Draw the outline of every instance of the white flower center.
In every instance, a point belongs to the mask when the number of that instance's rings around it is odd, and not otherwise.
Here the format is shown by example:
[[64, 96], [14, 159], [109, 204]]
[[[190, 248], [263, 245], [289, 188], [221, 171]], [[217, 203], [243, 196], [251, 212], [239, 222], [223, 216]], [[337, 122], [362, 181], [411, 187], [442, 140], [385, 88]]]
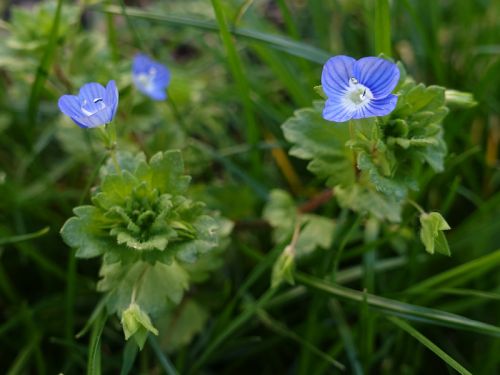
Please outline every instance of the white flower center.
[[91, 116], [98, 112], [106, 107], [106, 105], [103, 100], [103, 98], [98, 97], [100, 98], [94, 98], [93, 100], [89, 101], [85, 99], [82, 103], [81, 106], [81, 111], [87, 116]]
[[146, 91], [154, 91], [154, 79], [156, 75], [156, 69], [152, 67], [147, 73], [141, 73], [136, 75], [136, 79], [138, 84], [142, 86]]
[[373, 94], [369, 88], [359, 83], [357, 79], [352, 76], [349, 81], [349, 86], [346, 90], [342, 99], [343, 104], [353, 110], [355, 110], [366, 106], [373, 98]]

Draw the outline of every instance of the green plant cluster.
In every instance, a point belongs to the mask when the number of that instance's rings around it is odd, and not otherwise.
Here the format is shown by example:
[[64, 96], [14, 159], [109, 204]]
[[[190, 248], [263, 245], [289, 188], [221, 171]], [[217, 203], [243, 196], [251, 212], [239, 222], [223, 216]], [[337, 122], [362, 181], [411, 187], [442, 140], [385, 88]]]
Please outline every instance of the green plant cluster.
[[438, 172], [443, 170], [443, 162], [447, 150], [443, 138], [442, 121], [449, 111], [445, 102], [445, 91], [444, 87], [419, 85], [406, 73], [402, 65], [398, 64], [401, 75], [400, 81], [394, 92], [398, 95], [397, 107], [390, 115], [376, 118], [368, 118], [342, 123], [329, 123], [320, 116], [325, 102], [317, 101], [312, 108], [300, 109], [282, 125], [285, 137], [293, 146], [289, 154], [310, 161], [308, 169], [318, 176], [325, 179], [328, 186], [332, 187], [340, 204], [357, 212], [368, 213], [379, 219], [400, 222], [402, 209], [410, 192], [419, 190], [418, 178], [423, 168], [429, 167]]
[[184, 166], [179, 150], [156, 153], [147, 163], [144, 154], [120, 154], [118, 170], [113, 169], [112, 163], [102, 168], [100, 185], [93, 191], [92, 204], [74, 208], [75, 216], [69, 219], [61, 230], [62, 237], [69, 246], [77, 249], [76, 256], [80, 258], [102, 257], [101, 278], [96, 289], [106, 294], [107, 313], [120, 315], [126, 339], [133, 337], [142, 349], [148, 332], [159, 333], [151, 322], [150, 317], [154, 318], [180, 303], [192, 280], [198, 280], [214, 266], [211, 262], [196, 266], [199, 259], [210, 256], [218, 246], [223, 227], [227, 236], [227, 223], [208, 215], [203, 203], [191, 200], [186, 196], [190, 177], [183, 175]]

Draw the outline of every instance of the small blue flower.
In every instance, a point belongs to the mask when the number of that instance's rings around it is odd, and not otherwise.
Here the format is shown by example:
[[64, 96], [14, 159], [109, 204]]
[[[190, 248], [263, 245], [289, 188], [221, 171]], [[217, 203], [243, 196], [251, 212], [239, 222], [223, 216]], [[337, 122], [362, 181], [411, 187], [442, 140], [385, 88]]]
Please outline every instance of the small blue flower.
[[63, 95], [58, 102], [58, 106], [63, 113], [68, 116], [79, 126], [83, 128], [92, 128], [109, 123], [113, 120], [117, 110], [119, 97], [115, 81], [110, 80], [105, 88], [101, 85], [97, 83], [88, 83], [81, 87], [78, 96], [70, 95]]
[[166, 93], [166, 88], [170, 81], [170, 73], [167, 67], [155, 61], [143, 54], [137, 54], [133, 61], [132, 71], [134, 84], [139, 90], [153, 99], [158, 101], [165, 100], [167, 96]]
[[387, 115], [394, 110], [397, 102], [397, 96], [391, 93], [399, 81], [400, 73], [396, 64], [377, 57], [366, 57], [356, 60], [351, 57], [341, 55], [330, 58], [324, 66], [321, 80], [323, 89], [328, 97], [323, 112], [323, 118], [330, 121], [339, 122], [344, 122], [348, 120]]

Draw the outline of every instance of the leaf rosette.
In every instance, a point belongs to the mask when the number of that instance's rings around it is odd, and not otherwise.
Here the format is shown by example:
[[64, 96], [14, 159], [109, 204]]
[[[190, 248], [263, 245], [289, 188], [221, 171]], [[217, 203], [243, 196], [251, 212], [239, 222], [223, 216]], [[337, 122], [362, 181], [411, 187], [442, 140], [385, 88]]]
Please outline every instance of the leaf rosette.
[[350, 122], [332, 123], [322, 119], [323, 101], [317, 101], [312, 108], [304, 108], [297, 111], [282, 126], [285, 138], [292, 143], [290, 154], [299, 158], [309, 160], [308, 169], [319, 177], [326, 179], [326, 184], [335, 189], [335, 194], [340, 204], [356, 211], [369, 213], [375, 217], [395, 222], [400, 222], [402, 205], [411, 190], [418, 190], [418, 177], [426, 163], [436, 172], [442, 171], [447, 150], [443, 138], [442, 122], [448, 111], [445, 100], [445, 88], [418, 84], [408, 75], [399, 63], [400, 80], [394, 91], [398, 98], [397, 105], [393, 112], [386, 116], [350, 120]]
[[69, 219], [60, 231], [65, 242], [76, 250], [76, 256], [82, 258], [102, 257], [101, 278], [96, 289], [107, 293], [107, 312], [121, 315], [130, 309], [131, 304], [137, 304], [143, 313], [154, 318], [167, 308], [179, 304], [191, 280], [196, 281], [205, 278], [218, 262], [211, 259], [218, 254], [219, 237], [229, 235], [230, 227], [226, 220], [208, 215], [204, 204], [190, 199], [186, 196], [190, 178], [184, 175], [184, 166], [179, 150], [156, 153], [147, 163], [144, 155], [119, 154], [118, 159], [122, 170], [118, 173], [114, 170], [111, 163], [101, 168], [101, 185], [93, 192], [92, 205], [79, 206], [74, 209], [75, 216]]

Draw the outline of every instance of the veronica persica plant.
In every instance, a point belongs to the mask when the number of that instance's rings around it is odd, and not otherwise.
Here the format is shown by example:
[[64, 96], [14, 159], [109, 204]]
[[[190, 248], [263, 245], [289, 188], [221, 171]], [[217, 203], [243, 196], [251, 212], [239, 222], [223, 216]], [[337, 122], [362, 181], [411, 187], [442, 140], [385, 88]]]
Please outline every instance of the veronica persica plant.
[[115, 81], [110, 80], [105, 89], [100, 83], [88, 83], [81, 87], [78, 96], [72, 95], [63, 95], [58, 102], [58, 106], [63, 113], [68, 116], [79, 126], [83, 128], [93, 128], [110, 123], [113, 119], [117, 111], [119, 96]]
[[341, 55], [330, 58], [324, 66], [321, 79], [323, 89], [328, 97], [323, 112], [323, 118], [330, 121], [339, 122], [370, 117], [386, 115], [393, 111], [397, 103], [397, 96], [391, 94], [399, 81], [400, 73], [396, 64], [378, 57], [366, 57], [356, 60], [351, 57]]
[[133, 60], [132, 73], [133, 81], [138, 90], [155, 100], [159, 101], [167, 99], [166, 89], [170, 81], [170, 73], [166, 66], [163, 65], [143, 54], [137, 54]]

